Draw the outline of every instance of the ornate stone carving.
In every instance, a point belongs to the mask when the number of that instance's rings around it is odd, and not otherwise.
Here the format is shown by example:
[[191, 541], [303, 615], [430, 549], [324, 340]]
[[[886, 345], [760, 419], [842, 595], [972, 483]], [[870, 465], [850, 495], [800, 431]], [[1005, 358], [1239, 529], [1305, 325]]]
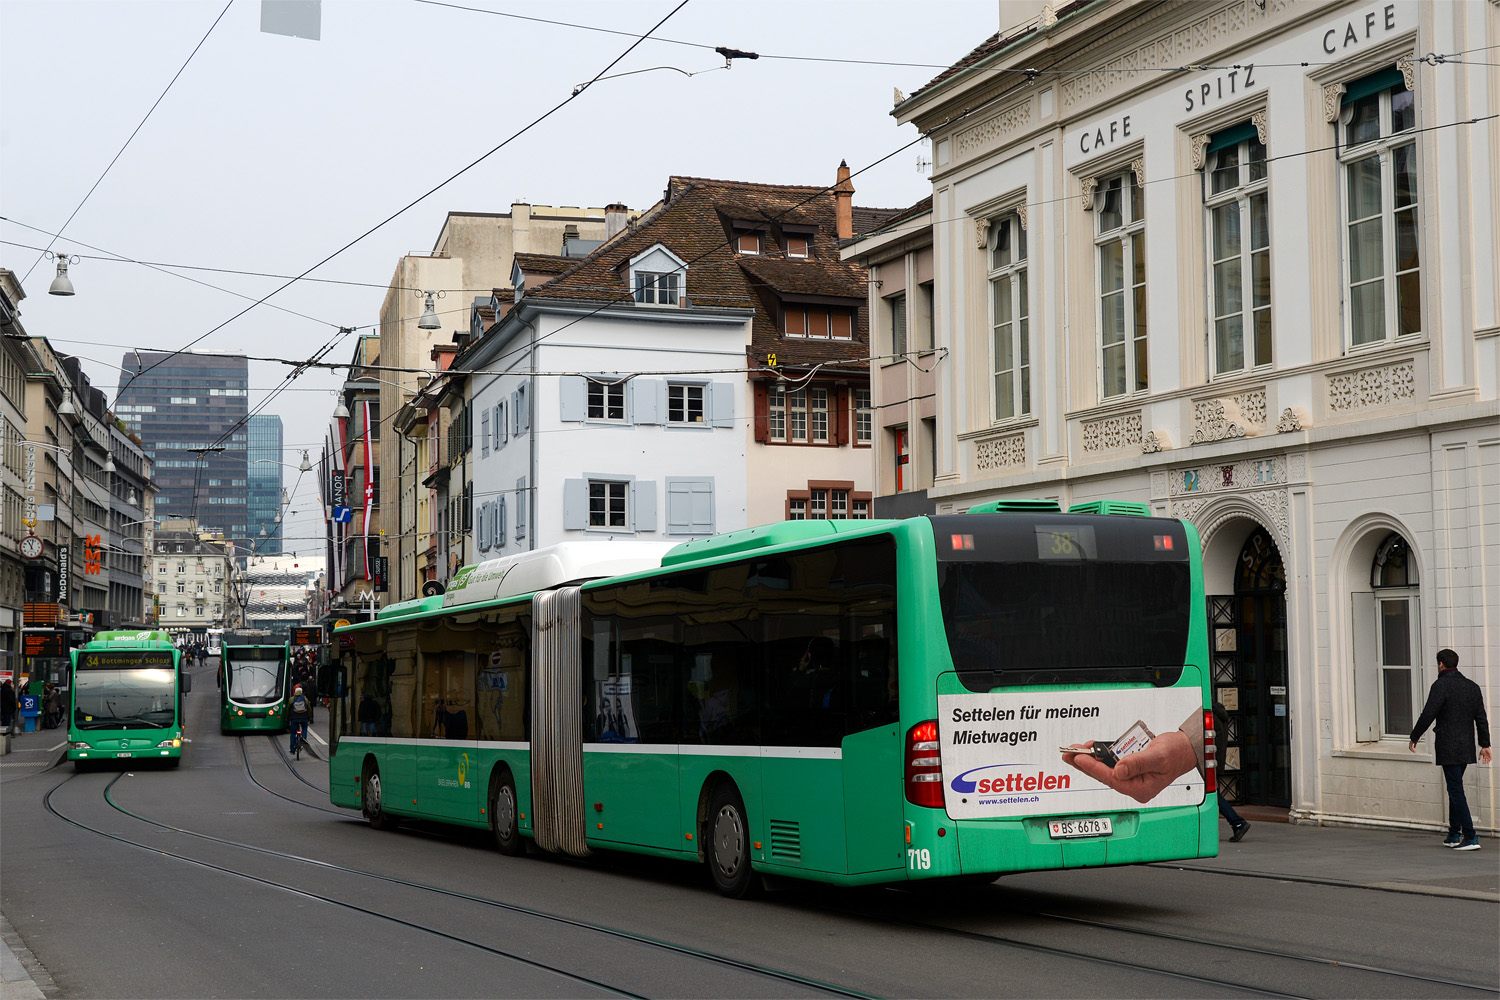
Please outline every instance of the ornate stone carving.
[[957, 134], [952, 142], [955, 158], [962, 158], [997, 145], [1011, 134], [1029, 127], [1032, 119], [1032, 102], [1029, 96], [1023, 101], [972, 127]]
[[984, 250], [987, 246], [991, 221], [988, 217], [984, 218], [976, 218], [974, 221], [975, 225], [976, 247]]
[[1143, 443], [1143, 427], [1141, 413], [1135, 413], [1084, 422], [1082, 426], [1083, 448], [1084, 452], [1096, 452], [1113, 450]]
[[1306, 410], [1300, 407], [1288, 407], [1283, 410], [1275, 429], [1279, 433], [1289, 433], [1302, 430], [1312, 426]]
[[[1163, 68], [1174, 68], [1206, 62], [1204, 56], [1230, 48], [1264, 32], [1267, 22], [1296, 4], [1299, 0], [1240, 0], [1191, 19], [1178, 17], [1166, 33], [1064, 82], [1059, 88], [1064, 111], [1080, 105], [1100, 100], [1145, 78], [1155, 78]], [[1192, 6], [1182, 9], [1196, 13]]]
[[1267, 411], [1266, 393], [1264, 389], [1256, 389], [1234, 396], [1234, 401], [1238, 404], [1247, 423], [1247, 432], [1250, 427], [1258, 427], [1266, 423]]
[[1259, 142], [1264, 146], [1268, 146], [1268, 113], [1264, 108], [1252, 114], [1251, 121], [1256, 129]]
[[1210, 140], [1210, 134], [1204, 133], [1190, 137], [1191, 160], [1191, 169], [1196, 170], [1204, 169], [1206, 161], [1206, 148]]
[[1193, 443], [1205, 443], [1246, 436], [1246, 420], [1238, 403], [1233, 399], [1207, 399], [1194, 401], [1194, 420]]
[[1285, 485], [1288, 480], [1288, 466], [1285, 458], [1280, 455], [1267, 458], [1246, 460], [1173, 469], [1168, 472], [1168, 494], [1172, 496], [1191, 496], [1221, 492], [1236, 493], [1278, 485]]
[[1206, 543], [1219, 528], [1229, 521], [1250, 516], [1260, 521], [1272, 532], [1275, 542], [1284, 554], [1289, 535], [1288, 522], [1289, 496], [1285, 488], [1248, 492], [1241, 497], [1255, 512], [1247, 512], [1242, 504], [1217, 508], [1205, 517], [1203, 513], [1210, 503], [1209, 499], [1175, 500], [1169, 504], [1169, 515], [1192, 521]]
[[1402, 74], [1406, 88], [1411, 91], [1415, 91], [1416, 77], [1415, 60], [1413, 56], [1404, 56], [1397, 60], [1396, 65]]
[[1138, 185], [1144, 186], [1146, 182], [1144, 171], [1144, 157], [1136, 157], [1131, 164], [1131, 169]]
[[1039, 23], [1040, 27], [1044, 30], [1048, 29], [1059, 20], [1051, 2], [1043, 6], [1040, 16]]
[[1098, 178], [1094, 176], [1085, 177], [1080, 179], [1083, 208], [1086, 211], [1092, 211], [1094, 207], [1094, 195], [1098, 182]]
[[1168, 433], [1164, 430], [1154, 430], [1146, 435], [1142, 443], [1142, 454], [1154, 454], [1164, 450], [1172, 450], [1172, 445]]
[[1016, 206], [1015, 210], [1019, 220], [1020, 228], [1027, 231], [1028, 225], [1028, 207], [1026, 203], [1022, 202]]
[[1294, 453], [1288, 457], [1288, 480], [1294, 482], [1304, 482], [1308, 479], [1306, 454], [1300, 453]]
[[1415, 364], [1412, 360], [1386, 366], [1330, 375], [1327, 379], [1328, 409], [1333, 412], [1342, 412], [1412, 400], [1416, 398]]
[[1341, 106], [1342, 97], [1347, 89], [1345, 82], [1337, 82], [1325, 85], [1323, 89], [1323, 109], [1325, 121], [1332, 124], [1338, 117]]
[[1026, 463], [1025, 433], [1020, 433], [1003, 437], [980, 440], [975, 442], [975, 465], [978, 470], [988, 470], [1002, 467], [1022, 465]]
[[1163, 471], [1153, 471], [1150, 478], [1151, 486], [1151, 497], [1156, 498], [1166, 497], [1168, 490], [1168, 474]]

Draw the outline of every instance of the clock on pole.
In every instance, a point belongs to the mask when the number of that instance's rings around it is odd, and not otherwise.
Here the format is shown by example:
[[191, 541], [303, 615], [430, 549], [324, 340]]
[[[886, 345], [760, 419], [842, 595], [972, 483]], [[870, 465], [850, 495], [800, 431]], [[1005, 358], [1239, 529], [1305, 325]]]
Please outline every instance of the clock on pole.
[[43, 544], [42, 540], [33, 534], [30, 534], [20, 541], [20, 550], [23, 557], [30, 559], [35, 559], [41, 557], [43, 550]]

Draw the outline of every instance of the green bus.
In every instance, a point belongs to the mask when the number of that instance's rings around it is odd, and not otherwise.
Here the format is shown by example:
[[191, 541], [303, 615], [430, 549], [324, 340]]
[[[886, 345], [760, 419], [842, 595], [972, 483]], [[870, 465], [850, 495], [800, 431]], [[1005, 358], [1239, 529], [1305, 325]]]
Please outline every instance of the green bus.
[[[1023, 502], [906, 520], [792, 520], [671, 546], [642, 542], [567, 543], [463, 568], [445, 594], [385, 608], [374, 621], [341, 628], [330, 764], [331, 799], [383, 828], [409, 817], [489, 829], [505, 854], [536, 847], [577, 856], [615, 849], [705, 863], [719, 891], [740, 898], [776, 875], [852, 886], [1213, 856], [1217, 851], [1214, 751], [1200, 541], [1191, 523], [1151, 516], [1145, 505], [1103, 501], [1062, 512], [1056, 503]], [[1135, 753], [1132, 781], [1113, 768]]]
[[183, 696], [191, 690], [191, 676], [183, 669], [181, 654], [165, 631], [104, 631], [71, 653], [71, 707], [66, 757], [80, 770], [100, 761], [133, 760], [162, 760], [169, 768], [180, 765], [184, 728]]
[[259, 635], [226, 635], [220, 649], [219, 683], [221, 699], [221, 734], [254, 732], [284, 733], [288, 727], [286, 704], [291, 692], [290, 647], [286, 642], [274, 643], [270, 632]]

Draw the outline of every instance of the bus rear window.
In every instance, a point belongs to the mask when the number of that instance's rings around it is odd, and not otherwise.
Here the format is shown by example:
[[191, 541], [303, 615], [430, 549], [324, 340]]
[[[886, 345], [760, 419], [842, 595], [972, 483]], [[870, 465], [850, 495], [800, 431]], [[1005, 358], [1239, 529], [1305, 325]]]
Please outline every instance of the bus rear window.
[[953, 663], [966, 686], [974, 690], [1022, 684], [1148, 681], [1158, 684], [1174, 683], [1185, 663], [1192, 598], [1192, 560], [1182, 524], [1169, 519], [1030, 512], [993, 512], [934, 517], [940, 602]]

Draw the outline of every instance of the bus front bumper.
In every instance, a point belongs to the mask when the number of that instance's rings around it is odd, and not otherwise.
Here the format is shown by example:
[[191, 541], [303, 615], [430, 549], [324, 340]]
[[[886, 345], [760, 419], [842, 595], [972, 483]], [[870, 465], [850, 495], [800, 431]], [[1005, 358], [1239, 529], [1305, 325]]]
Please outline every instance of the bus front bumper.
[[138, 739], [114, 737], [92, 741], [73, 741], [68, 744], [66, 756], [69, 761], [88, 760], [147, 759], [176, 758], [181, 756], [183, 740], [180, 736], [162, 740]]

